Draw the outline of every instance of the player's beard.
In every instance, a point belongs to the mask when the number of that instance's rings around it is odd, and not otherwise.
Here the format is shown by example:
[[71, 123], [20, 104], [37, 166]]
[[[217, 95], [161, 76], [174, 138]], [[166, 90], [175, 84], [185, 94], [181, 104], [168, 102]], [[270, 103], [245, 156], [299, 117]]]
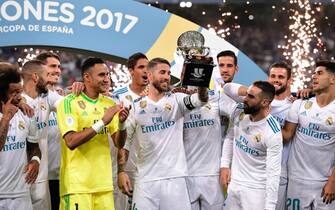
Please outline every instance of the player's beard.
[[287, 90], [287, 82], [286, 84], [282, 86], [277, 90], [275, 91], [275, 95], [277, 95], [277, 96], [283, 93]]
[[224, 80], [225, 85], [227, 83], [231, 83], [233, 79], [233, 76], [229, 75], [229, 77]]
[[261, 107], [260, 105], [250, 106], [245, 103], [244, 104], [244, 113], [247, 114], [252, 114], [250, 115], [256, 114], [260, 111]]
[[[155, 88], [156, 89], [160, 92], [168, 92], [170, 90], [170, 86], [169, 85], [165, 88], [166, 87], [161, 87], [161, 83], [164, 83], [162, 82], [157, 80], [154, 80], [152, 84]], [[168, 82], [169, 81], [165, 81], [163, 82]]]
[[47, 83], [41, 78], [40, 77], [36, 85], [36, 89], [39, 94], [46, 94], [48, 91], [47, 87]]

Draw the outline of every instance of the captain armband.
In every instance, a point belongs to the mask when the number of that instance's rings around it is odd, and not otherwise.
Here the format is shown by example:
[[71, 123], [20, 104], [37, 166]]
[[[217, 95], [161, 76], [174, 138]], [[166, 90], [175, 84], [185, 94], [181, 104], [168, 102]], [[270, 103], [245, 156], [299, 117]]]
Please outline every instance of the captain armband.
[[188, 110], [192, 110], [196, 108], [197, 107], [199, 107], [204, 103], [199, 100], [199, 98], [198, 93], [194, 93], [196, 94], [193, 94], [189, 96], [184, 97], [184, 99], [183, 100], [185, 105]]

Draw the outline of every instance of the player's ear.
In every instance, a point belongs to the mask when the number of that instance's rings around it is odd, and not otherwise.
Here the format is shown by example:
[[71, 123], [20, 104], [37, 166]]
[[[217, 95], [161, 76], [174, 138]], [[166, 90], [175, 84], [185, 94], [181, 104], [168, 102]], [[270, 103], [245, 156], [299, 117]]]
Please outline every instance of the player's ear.
[[147, 74], [149, 81], [153, 81], [153, 72], [151, 70], [147, 72]]
[[34, 72], [31, 74], [31, 78], [36, 84], [39, 78], [39, 76], [37, 72]]
[[86, 81], [84, 80], [89, 81], [90, 81], [90, 76], [88, 72], [84, 72], [86, 73], [83, 73], [83, 80]]
[[333, 73], [332, 72], [330, 81], [332, 85], [335, 85], [335, 73]]

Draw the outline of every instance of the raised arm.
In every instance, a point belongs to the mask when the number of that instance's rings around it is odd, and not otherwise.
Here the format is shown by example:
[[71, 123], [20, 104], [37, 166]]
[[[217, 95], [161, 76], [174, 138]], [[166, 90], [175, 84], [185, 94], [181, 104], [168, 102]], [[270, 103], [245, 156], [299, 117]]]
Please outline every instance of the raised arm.
[[208, 89], [205, 87], [198, 87], [198, 99], [202, 102], [208, 102]]
[[244, 97], [247, 95], [247, 87], [237, 83], [228, 83], [224, 85], [224, 93], [235, 101], [238, 102], [243, 102]]
[[127, 134], [125, 122], [129, 114], [129, 111], [131, 107], [124, 107], [123, 104], [121, 103], [122, 105], [121, 105], [118, 118], [119, 120], [118, 125], [119, 123], [118, 130], [114, 133], [112, 135], [113, 140], [115, 147], [117, 147], [119, 149], [123, 148], [123, 147], [125, 144], [127, 136]]
[[18, 107], [17, 107], [11, 103], [12, 99], [11, 97], [4, 105], [1, 101], [2, 108], [1, 106], [2, 113], [2, 117], [0, 121], [0, 149], [1, 151], [6, 142], [10, 121], [14, 116], [18, 110]]

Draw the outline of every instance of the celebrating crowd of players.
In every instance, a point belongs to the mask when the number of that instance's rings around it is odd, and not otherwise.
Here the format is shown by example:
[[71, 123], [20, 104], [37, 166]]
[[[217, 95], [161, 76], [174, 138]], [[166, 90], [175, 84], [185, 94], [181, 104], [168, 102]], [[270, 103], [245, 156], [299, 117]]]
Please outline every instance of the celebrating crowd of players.
[[335, 63], [328, 61], [317, 62], [312, 80], [313, 97], [308, 97], [308, 91], [301, 95], [302, 99], [292, 100], [290, 89], [291, 79], [291, 68], [284, 62], [273, 63], [268, 70], [268, 81], [255, 81], [249, 88], [233, 82], [234, 75], [238, 72], [237, 56], [231, 51], [223, 51], [216, 55], [223, 85], [216, 90], [199, 87], [178, 88], [172, 89], [170, 85], [170, 63], [162, 58], [155, 58], [149, 61], [143, 53], [135, 53], [128, 60], [128, 69], [132, 79], [130, 84], [110, 92], [111, 81], [108, 67], [101, 58], [89, 58], [82, 64], [82, 81], [72, 84], [72, 93], [66, 95], [57, 85], [61, 74], [60, 59], [57, 54], [50, 52], [41, 53], [36, 59], [26, 62], [20, 71], [16, 65], [0, 62], [0, 210], [107, 210], [234, 210], [243, 209], [290, 210], [310, 209], [331, 210], [335, 208], [335, 157]]

